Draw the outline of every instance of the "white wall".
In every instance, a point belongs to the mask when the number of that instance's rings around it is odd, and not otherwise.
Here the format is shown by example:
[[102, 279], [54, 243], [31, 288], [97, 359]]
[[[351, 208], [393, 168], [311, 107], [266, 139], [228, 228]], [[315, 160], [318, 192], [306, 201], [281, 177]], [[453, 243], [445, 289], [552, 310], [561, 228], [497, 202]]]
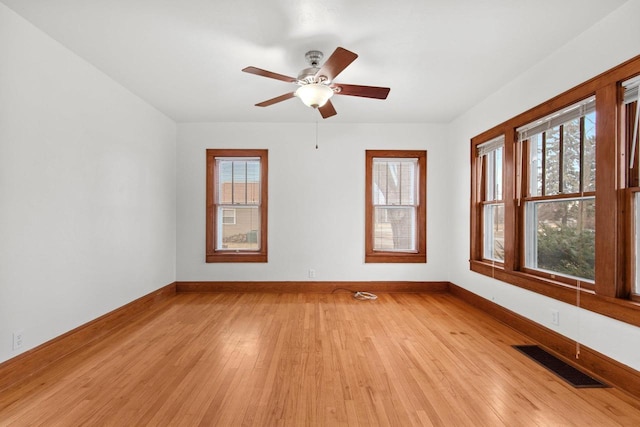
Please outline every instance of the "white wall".
[[[455, 173], [451, 175], [451, 193], [456, 195], [452, 205], [453, 223], [458, 224], [452, 231], [452, 260], [450, 270], [450, 281], [560, 333], [582, 343], [635, 369], [640, 371], [640, 329], [560, 302], [469, 271], [469, 201], [470, 197], [469, 172], [470, 138], [603, 72], [631, 58], [640, 54], [640, 28], [637, 18], [640, 14], [640, 0], [632, 0], [627, 3], [537, 65], [454, 121], [449, 128]], [[555, 326], [550, 323], [552, 309], [560, 310], [560, 326]]]
[[[175, 124], [4, 6], [0, 5], [0, 362], [51, 339], [175, 280]], [[19, 351], [12, 350], [12, 332], [24, 330], [24, 347]]]
[[[393, 281], [438, 281], [447, 279], [448, 231], [441, 225], [448, 221], [446, 189], [443, 185], [449, 166], [441, 160], [446, 156], [445, 126], [409, 124], [334, 124], [322, 122], [318, 126], [319, 149], [315, 149], [315, 123], [183, 124], [178, 125], [178, 227], [177, 276], [179, 281], [306, 281], [310, 267], [316, 270], [316, 281], [333, 281], [386, 280]], [[207, 148], [265, 148], [269, 150], [269, 263], [205, 264], [205, 152]], [[365, 149], [427, 149], [427, 264], [364, 264], [364, 199]]]

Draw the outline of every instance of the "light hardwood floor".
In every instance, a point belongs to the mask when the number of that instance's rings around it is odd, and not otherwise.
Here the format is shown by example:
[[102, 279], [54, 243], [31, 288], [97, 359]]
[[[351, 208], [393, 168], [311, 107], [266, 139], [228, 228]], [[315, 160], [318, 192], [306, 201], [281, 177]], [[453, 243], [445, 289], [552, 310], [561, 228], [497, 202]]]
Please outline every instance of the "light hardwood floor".
[[101, 341], [74, 353], [25, 383], [0, 394], [0, 426], [139, 426], [154, 425], [207, 426], [329, 426], [382, 425], [499, 426], [640, 425], [640, 402], [616, 389], [574, 389], [512, 348], [513, 344], [531, 343], [526, 338], [449, 294], [380, 294], [377, 301], [355, 301], [349, 293], [326, 294], [224, 293], [216, 294], [178, 294]]

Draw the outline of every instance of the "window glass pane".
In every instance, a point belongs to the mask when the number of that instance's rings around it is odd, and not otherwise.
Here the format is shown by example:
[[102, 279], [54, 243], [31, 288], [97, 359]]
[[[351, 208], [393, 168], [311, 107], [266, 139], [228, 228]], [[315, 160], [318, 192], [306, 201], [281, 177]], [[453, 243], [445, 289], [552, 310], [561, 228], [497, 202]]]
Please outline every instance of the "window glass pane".
[[528, 267], [588, 280], [594, 280], [595, 274], [595, 201], [593, 197], [587, 198], [550, 201], [528, 202], [526, 214], [527, 239], [526, 250], [526, 263]]
[[[216, 250], [240, 251], [247, 250], [255, 251], [260, 249], [260, 222], [259, 207], [237, 207], [233, 209], [219, 207], [218, 217], [224, 219], [218, 225], [218, 240]], [[235, 211], [235, 223], [225, 223], [224, 218], [225, 212], [230, 210]]]
[[580, 142], [581, 136], [581, 120], [578, 118], [565, 123], [562, 127], [563, 136], [562, 153], [562, 171], [563, 193], [580, 193], [580, 152], [581, 146]]
[[543, 152], [543, 145], [542, 134], [536, 134], [530, 138], [530, 185], [529, 192], [531, 196], [542, 196]]
[[495, 185], [494, 181], [495, 177], [494, 175], [495, 171], [494, 163], [495, 159], [493, 151], [485, 156], [483, 158], [484, 165], [483, 166], [485, 192], [484, 197], [484, 201], [490, 201], [495, 200]]
[[504, 259], [504, 204], [492, 204], [484, 206], [484, 226], [485, 234], [484, 238], [483, 257], [490, 260], [503, 261]]
[[246, 204], [260, 204], [260, 160], [253, 160], [246, 163], [246, 173], [247, 171], [246, 180]]
[[503, 147], [499, 147], [501, 148], [496, 149], [494, 153], [495, 170], [494, 175], [494, 186], [495, 200], [502, 200], [502, 182], [503, 180], [502, 175], [503, 159], [502, 161], [503, 151]]
[[595, 112], [587, 114], [584, 118], [584, 136], [583, 185], [584, 186], [583, 191], [588, 192], [595, 191], [596, 187], [596, 124]]
[[416, 208], [412, 207], [376, 207], [374, 211], [374, 250], [395, 251], [412, 251], [416, 250]]
[[219, 185], [218, 192], [219, 199], [219, 203], [229, 204], [233, 204], [232, 180], [233, 170], [233, 162], [229, 161], [217, 160], [218, 181]]
[[247, 180], [247, 167], [246, 162], [242, 161], [232, 161], [232, 170], [233, 176], [232, 181], [233, 191], [233, 204], [247, 204], [246, 186]]
[[559, 193], [560, 155], [560, 127], [558, 126], [544, 133], [545, 143], [544, 162], [545, 160], [544, 193], [546, 195], [553, 195]]
[[417, 178], [416, 180], [417, 166], [417, 159], [373, 159], [373, 184], [372, 188], [373, 192], [373, 201], [374, 205], [407, 205], [411, 206], [416, 204]]
[[502, 172], [503, 162], [502, 158], [503, 154], [503, 147], [500, 147], [495, 150], [485, 155], [484, 157], [486, 164], [484, 168], [485, 178], [485, 201], [500, 200], [502, 199]]
[[237, 160], [227, 159], [217, 159], [218, 180], [219, 184], [219, 204], [239, 204], [243, 205], [260, 204], [260, 163], [259, 159], [241, 159]]
[[386, 163], [374, 159], [373, 168], [373, 203], [376, 205], [383, 205], [387, 204], [388, 175], [388, 169]]

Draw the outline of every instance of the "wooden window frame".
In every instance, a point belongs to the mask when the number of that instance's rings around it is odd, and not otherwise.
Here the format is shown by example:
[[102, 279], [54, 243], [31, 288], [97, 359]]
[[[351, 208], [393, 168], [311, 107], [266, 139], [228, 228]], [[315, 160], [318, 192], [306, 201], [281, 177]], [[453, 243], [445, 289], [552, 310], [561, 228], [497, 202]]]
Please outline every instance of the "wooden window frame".
[[[267, 238], [268, 220], [268, 150], [258, 149], [206, 149], [206, 156], [206, 259], [207, 263], [224, 262], [228, 263], [243, 262], [268, 262], [268, 242]], [[217, 211], [215, 202], [218, 189], [217, 182], [216, 159], [220, 157], [235, 157], [244, 158], [249, 157], [260, 158], [261, 187], [260, 200], [260, 248], [256, 251], [243, 251], [233, 252], [216, 250], [217, 232]]]
[[[470, 154], [471, 166], [470, 237], [470, 270], [502, 281], [636, 326], [640, 326], [640, 303], [630, 296], [634, 258], [630, 240], [633, 210], [629, 209], [632, 202], [632, 192], [628, 187], [627, 147], [623, 129], [622, 82], [640, 74], [640, 56], [637, 56], [559, 95], [472, 138]], [[524, 268], [524, 198], [515, 194], [526, 194], [526, 180], [518, 178], [517, 174], [527, 175], [526, 162], [518, 147], [516, 129], [594, 95], [596, 96], [596, 266], [594, 286], [585, 286], [575, 281], [569, 283], [561, 278], [530, 271]], [[498, 264], [482, 259], [482, 199], [476, 147], [499, 134], [506, 135], [503, 158], [505, 217], [505, 263]], [[523, 163], [517, 166], [519, 159]]]
[[[427, 183], [426, 179], [427, 159], [427, 152], [418, 150], [366, 150], [365, 159], [366, 164], [365, 183], [365, 263], [426, 263], [426, 203]], [[416, 212], [416, 252], [374, 251], [374, 240], [373, 236], [374, 224], [373, 185], [373, 158], [416, 158], [418, 165], [418, 204]]]

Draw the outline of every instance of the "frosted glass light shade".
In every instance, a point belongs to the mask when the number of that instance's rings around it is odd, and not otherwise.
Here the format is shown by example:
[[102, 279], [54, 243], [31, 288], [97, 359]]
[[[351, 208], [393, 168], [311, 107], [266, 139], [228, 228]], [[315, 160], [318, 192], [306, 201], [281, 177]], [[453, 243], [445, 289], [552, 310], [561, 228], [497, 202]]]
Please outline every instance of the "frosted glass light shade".
[[295, 95], [300, 98], [305, 105], [314, 108], [318, 108], [324, 106], [334, 93], [332, 89], [324, 84], [313, 83], [300, 86], [296, 91]]

